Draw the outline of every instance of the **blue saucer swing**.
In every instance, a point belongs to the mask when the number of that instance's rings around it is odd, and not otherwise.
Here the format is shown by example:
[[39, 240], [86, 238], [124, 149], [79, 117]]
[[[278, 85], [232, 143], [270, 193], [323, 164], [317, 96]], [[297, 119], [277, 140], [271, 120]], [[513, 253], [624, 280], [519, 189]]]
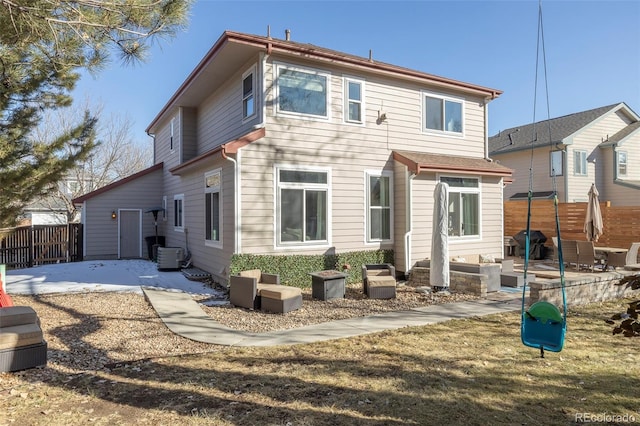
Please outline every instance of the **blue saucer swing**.
[[[540, 349], [540, 356], [544, 359], [544, 351], [559, 352], [563, 349], [567, 327], [566, 315], [567, 309], [565, 286], [565, 276], [558, 209], [558, 202], [556, 180], [556, 172], [553, 166], [551, 171], [553, 186], [556, 230], [558, 243], [558, 257], [563, 305], [562, 314], [557, 306], [547, 301], [540, 301], [533, 303], [527, 310], [525, 306], [527, 283], [527, 273], [529, 264], [530, 248], [530, 235], [531, 207], [533, 191], [533, 171], [534, 143], [536, 139], [535, 123], [536, 95], [534, 97], [533, 137], [531, 141], [531, 158], [529, 174], [528, 210], [525, 243], [524, 282], [522, 297], [521, 338], [523, 344], [527, 346]], [[539, 6], [538, 33], [538, 42], [542, 41], [542, 47], [546, 82], [546, 59], [544, 59], [544, 38], [542, 20], [542, 6], [540, 1]], [[537, 73], [540, 47], [538, 43], [536, 63], [536, 89], [537, 87]], [[553, 150], [550, 124], [548, 119], [549, 127], [548, 131], [549, 137], [549, 145]], [[547, 92], [547, 113], [550, 117], [549, 111], [548, 97]]]

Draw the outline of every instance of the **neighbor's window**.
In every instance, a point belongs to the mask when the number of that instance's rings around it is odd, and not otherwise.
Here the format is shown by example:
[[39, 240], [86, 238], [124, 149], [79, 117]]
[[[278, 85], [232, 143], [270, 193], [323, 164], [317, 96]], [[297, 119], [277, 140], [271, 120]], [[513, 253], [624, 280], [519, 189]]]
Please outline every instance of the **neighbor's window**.
[[314, 244], [327, 241], [329, 186], [329, 171], [323, 170], [277, 168], [277, 240], [279, 246], [306, 244]]
[[221, 170], [218, 169], [204, 174], [205, 186], [204, 190], [205, 194], [205, 242], [214, 243], [221, 241], [221, 218], [222, 214], [221, 195]]
[[255, 115], [255, 69], [253, 68], [243, 74], [242, 87], [242, 95], [243, 115], [243, 119], [249, 118]]
[[367, 173], [366, 177], [367, 181], [367, 194], [366, 198], [367, 206], [367, 241], [371, 242], [386, 241], [391, 240], [392, 212], [392, 190], [391, 173], [385, 172], [381, 174]]
[[182, 230], [184, 225], [184, 194], [174, 195], [174, 228], [177, 230]]
[[627, 174], [627, 152], [623, 151], [618, 151], [617, 154], [617, 164], [618, 176], [626, 176]]
[[587, 176], [587, 152], [580, 150], [574, 150], [574, 174], [576, 175]]
[[448, 98], [429, 94], [424, 96], [424, 127], [426, 131], [433, 132], [441, 132], [445, 134], [461, 135], [463, 132], [463, 101], [458, 99]]
[[351, 123], [356, 123], [360, 124], [363, 123], [363, 107], [364, 103], [363, 102], [364, 82], [348, 78], [346, 78], [344, 90], [345, 94], [345, 121]]
[[452, 237], [468, 237], [473, 236], [478, 237], [480, 234], [480, 190], [479, 179], [475, 178], [459, 177], [441, 177], [440, 181], [449, 184], [449, 197], [448, 216], [449, 228], [448, 235]]
[[549, 172], [550, 176], [563, 176], [563, 161], [564, 151], [551, 151], [550, 154], [550, 170]]
[[294, 68], [283, 65], [276, 65], [276, 88], [277, 100], [276, 104], [277, 112], [282, 113], [286, 113], [323, 118], [328, 118], [328, 105], [329, 95], [328, 90], [329, 74], [311, 70], [299, 68]]

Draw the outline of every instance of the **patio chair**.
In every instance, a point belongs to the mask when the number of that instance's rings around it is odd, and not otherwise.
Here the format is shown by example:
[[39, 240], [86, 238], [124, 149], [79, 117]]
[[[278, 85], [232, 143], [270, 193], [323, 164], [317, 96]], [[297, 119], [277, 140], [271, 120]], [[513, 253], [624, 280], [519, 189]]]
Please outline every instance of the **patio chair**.
[[640, 258], [639, 254], [640, 248], [640, 242], [633, 242], [627, 254], [625, 260], [625, 264], [624, 266], [626, 270], [640, 271]]
[[0, 308], [0, 372], [11, 372], [41, 366], [47, 364], [47, 343], [44, 339], [38, 316], [32, 308], [27, 306], [11, 306]]
[[596, 255], [594, 245], [592, 241], [577, 241], [577, 259], [578, 270], [583, 266], [587, 269], [594, 271], [596, 265], [600, 264], [600, 258]]
[[258, 269], [241, 272], [237, 275], [230, 277], [229, 291], [230, 303], [236, 306], [243, 307], [249, 309], [260, 309], [267, 312], [286, 313], [293, 310], [298, 309], [302, 306], [302, 294], [300, 288], [280, 284], [279, 276], [274, 274], [267, 274]]
[[579, 269], [579, 264], [577, 242], [576, 240], [566, 240], [562, 239], [561, 242], [563, 253], [563, 261], [566, 266], [571, 266], [571, 264], [575, 264], [577, 269]]
[[362, 265], [363, 291], [364, 294], [373, 299], [390, 299], [396, 297], [396, 287], [395, 268], [392, 264], [368, 264]]

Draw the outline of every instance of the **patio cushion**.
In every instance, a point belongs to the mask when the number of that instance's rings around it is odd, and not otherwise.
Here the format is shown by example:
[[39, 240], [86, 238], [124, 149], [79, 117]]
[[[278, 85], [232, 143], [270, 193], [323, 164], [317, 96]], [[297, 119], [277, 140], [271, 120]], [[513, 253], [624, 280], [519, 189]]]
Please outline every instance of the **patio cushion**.
[[366, 271], [367, 277], [386, 276], [390, 276], [391, 274], [389, 269], [370, 269]]
[[39, 321], [36, 313], [30, 306], [13, 306], [11, 307], [6, 307], [0, 308], [0, 328], [3, 328], [26, 324], [35, 324]]
[[27, 324], [10, 327], [2, 327], [0, 334], [0, 350], [36, 344], [43, 342], [43, 332], [38, 324], [33, 323], [31, 324]]
[[259, 293], [261, 297], [279, 300], [284, 300], [296, 297], [301, 295], [301, 289], [296, 287], [280, 285], [266, 285], [261, 287]]
[[257, 282], [260, 282], [262, 274], [260, 269], [256, 269], [252, 270], [241, 271], [238, 276], [244, 277], [253, 278], [257, 280]]
[[380, 276], [369, 277], [368, 282], [369, 287], [396, 287], [396, 280], [392, 277], [388, 275], [382, 275]]

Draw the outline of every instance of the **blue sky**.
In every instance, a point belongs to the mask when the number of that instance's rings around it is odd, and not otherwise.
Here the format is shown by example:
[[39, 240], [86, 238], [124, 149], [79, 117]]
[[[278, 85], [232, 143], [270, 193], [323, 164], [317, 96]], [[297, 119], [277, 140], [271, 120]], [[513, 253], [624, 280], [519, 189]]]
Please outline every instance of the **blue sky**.
[[[133, 137], [137, 140], [147, 140], [144, 130], [225, 29], [265, 36], [270, 25], [272, 37], [283, 38], [285, 29], [291, 29], [291, 39], [365, 57], [371, 49], [376, 60], [504, 91], [502, 96], [490, 103], [489, 133], [531, 122], [534, 115], [533, 103], [535, 86], [538, 1], [294, 1], [232, 1], [198, 0], [192, 9], [189, 27], [175, 38], [154, 44], [146, 63], [126, 67], [115, 59], [95, 77], [85, 75], [74, 91], [77, 100], [87, 96], [104, 104], [106, 111], [129, 115], [135, 122]], [[583, 1], [549, 0], [542, 3], [548, 82], [550, 116], [555, 117], [624, 101], [640, 115], [640, 1]], [[547, 118], [543, 71], [540, 66], [536, 120]]]

